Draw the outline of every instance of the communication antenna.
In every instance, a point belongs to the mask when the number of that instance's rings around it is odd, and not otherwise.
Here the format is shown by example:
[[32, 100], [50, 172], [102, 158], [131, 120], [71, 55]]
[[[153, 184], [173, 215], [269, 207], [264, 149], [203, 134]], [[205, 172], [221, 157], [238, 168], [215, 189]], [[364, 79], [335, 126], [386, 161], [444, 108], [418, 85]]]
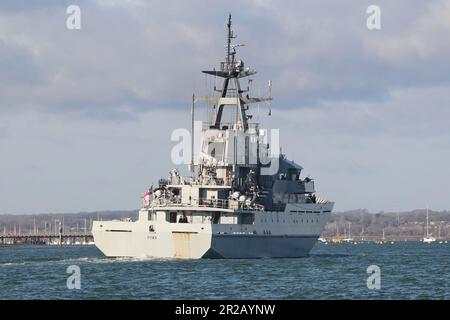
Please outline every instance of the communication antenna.
[[268, 116], [271, 116], [272, 112], [271, 110], [272, 96], [272, 82], [270, 79], [268, 83], [269, 95], [269, 109]]
[[192, 100], [191, 119], [191, 171], [194, 172], [194, 125], [195, 107], [195, 95], [193, 92], [192, 96]]

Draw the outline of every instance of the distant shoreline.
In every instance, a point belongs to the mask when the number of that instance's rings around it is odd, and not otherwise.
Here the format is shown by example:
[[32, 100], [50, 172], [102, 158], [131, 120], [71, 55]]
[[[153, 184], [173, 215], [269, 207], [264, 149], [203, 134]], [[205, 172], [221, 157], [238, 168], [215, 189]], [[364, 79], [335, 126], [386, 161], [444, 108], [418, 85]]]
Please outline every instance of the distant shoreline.
[[[419, 209], [406, 212], [372, 213], [363, 209], [332, 213], [321, 235], [322, 238], [330, 239], [358, 239], [357, 241], [367, 240], [373, 242], [383, 241], [383, 233], [385, 241], [421, 241], [425, 233], [426, 209]], [[54, 235], [58, 234], [60, 223], [63, 228], [63, 234], [90, 234], [92, 221], [97, 220], [106, 220], [130, 218], [135, 221], [139, 210], [111, 210], [104, 211], [52, 214], [46, 213], [33, 215], [25, 214], [0, 214], [0, 235], [23, 234], [47, 234]], [[435, 211], [429, 210], [430, 224], [430, 233], [433, 237], [444, 241], [450, 239], [450, 211]]]

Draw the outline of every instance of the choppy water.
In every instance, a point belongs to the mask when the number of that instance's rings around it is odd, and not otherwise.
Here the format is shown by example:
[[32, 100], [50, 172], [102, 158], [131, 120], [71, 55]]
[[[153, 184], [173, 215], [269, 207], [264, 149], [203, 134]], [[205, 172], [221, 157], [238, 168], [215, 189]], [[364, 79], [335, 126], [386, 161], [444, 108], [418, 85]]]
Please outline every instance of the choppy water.
[[[393, 244], [345, 244], [333, 245], [317, 244], [308, 258], [294, 259], [221, 260], [163, 260], [115, 259], [105, 258], [94, 246], [70, 246], [61, 248], [48, 246], [24, 246], [0, 247], [0, 299], [446, 299], [450, 298], [450, 244], [427, 244], [412, 242], [400, 242]], [[366, 269], [370, 264], [381, 267], [381, 290], [368, 290]], [[65, 272], [69, 265], [79, 265], [81, 272], [81, 289], [67, 290], [66, 280], [70, 276]]]

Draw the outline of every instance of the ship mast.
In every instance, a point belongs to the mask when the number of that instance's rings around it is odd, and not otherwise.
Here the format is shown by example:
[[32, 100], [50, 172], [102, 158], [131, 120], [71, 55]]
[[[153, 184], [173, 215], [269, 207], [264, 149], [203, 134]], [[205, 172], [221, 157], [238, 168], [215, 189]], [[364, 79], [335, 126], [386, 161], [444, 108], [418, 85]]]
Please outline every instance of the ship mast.
[[[227, 26], [228, 30], [227, 41], [227, 54], [226, 59], [227, 65], [229, 72], [230, 75], [231, 73], [231, 68], [229, 68], [231, 65], [230, 56], [231, 58], [231, 39], [236, 38], [233, 36], [233, 32], [231, 28], [232, 24], [231, 23], [231, 14], [229, 14], [229, 16]], [[234, 54], [232, 57], [234, 61]]]
[[[241, 44], [233, 44], [232, 41], [236, 37], [232, 28], [232, 23], [231, 14], [229, 14], [227, 25], [226, 56], [225, 61], [220, 63], [220, 70], [212, 70], [202, 71], [203, 73], [224, 78], [221, 90], [216, 90], [220, 92], [219, 97], [208, 97], [201, 99], [204, 101], [213, 104], [214, 106], [218, 106], [214, 116], [213, 124], [210, 128], [221, 129], [222, 116], [225, 106], [230, 105], [236, 107], [235, 129], [240, 122], [244, 131], [248, 130], [248, 124], [245, 105], [265, 101], [272, 101], [271, 97], [267, 98], [251, 98], [247, 95], [246, 97], [241, 96], [243, 92], [248, 92], [248, 90], [242, 90], [239, 81], [240, 78], [247, 77], [256, 74], [256, 71], [249, 68], [244, 68], [244, 62], [241, 60], [236, 60], [236, 48], [245, 45]], [[234, 88], [230, 88], [231, 84], [234, 84]]]

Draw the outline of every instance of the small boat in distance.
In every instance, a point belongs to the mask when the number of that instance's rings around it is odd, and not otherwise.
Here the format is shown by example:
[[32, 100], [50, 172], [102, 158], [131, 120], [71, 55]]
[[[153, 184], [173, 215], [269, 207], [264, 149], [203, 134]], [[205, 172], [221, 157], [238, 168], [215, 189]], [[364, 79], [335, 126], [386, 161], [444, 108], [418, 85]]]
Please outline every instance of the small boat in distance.
[[429, 215], [428, 206], [427, 208], [426, 225], [426, 236], [423, 238], [423, 242], [426, 243], [431, 243], [436, 241], [436, 238], [432, 237], [429, 232]]
[[345, 242], [349, 242], [349, 243], [353, 241], [353, 238], [351, 236], [351, 223], [348, 223], [349, 227], [348, 228], [348, 234], [347, 238], [344, 238], [343, 241]]

